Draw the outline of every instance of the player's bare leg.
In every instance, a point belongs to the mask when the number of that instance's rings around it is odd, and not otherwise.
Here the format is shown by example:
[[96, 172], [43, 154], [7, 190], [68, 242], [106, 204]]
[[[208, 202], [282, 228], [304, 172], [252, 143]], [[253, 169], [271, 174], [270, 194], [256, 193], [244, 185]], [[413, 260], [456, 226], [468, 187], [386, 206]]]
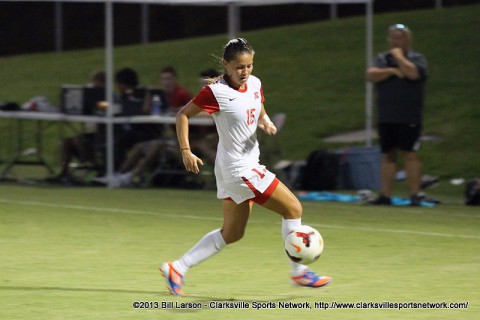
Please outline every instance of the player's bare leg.
[[[269, 198], [263, 205], [266, 208], [280, 214], [282, 217], [282, 234], [284, 241], [288, 234], [296, 228], [302, 225], [301, 220], [303, 208], [297, 197], [281, 182], [279, 182], [278, 186]], [[333, 279], [328, 276], [318, 276], [306, 266], [289, 260], [291, 265], [291, 279], [294, 284], [302, 286], [313, 287], [321, 287], [330, 283]]]
[[239, 240], [243, 237], [253, 204], [249, 201], [237, 204], [233, 201], [227, 200], [223, 200], [223, 210], [224, 222], [221, 231], [222, 236], [226, 244], [230, 244]]
[[285, 219], [299, 219], [302, 217], [302, 213], [303, 209], [301, 204], [297, 197], [280, 181], [277, 187], [273, 193], [269, 198], [262, 206], [281, 215]]

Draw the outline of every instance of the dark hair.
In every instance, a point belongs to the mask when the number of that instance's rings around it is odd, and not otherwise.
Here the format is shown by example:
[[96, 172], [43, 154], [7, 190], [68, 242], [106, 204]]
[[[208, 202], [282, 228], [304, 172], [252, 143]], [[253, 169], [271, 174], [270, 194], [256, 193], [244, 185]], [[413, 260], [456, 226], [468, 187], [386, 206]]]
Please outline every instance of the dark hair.
[[175, 76], [176, 77], [177, 77], [177, 73], [174, 67], [172, 66], [167, 66], [163, 68], [160, 73], [162, 74], [165, 73], [169, 73]]
[[254, 50], [252, 46], [250, 45], [246, 39], [242, 38], [236, 38], [231, 40], [226, 44], [224, 48], [223, 59], [228, 62], [233, 60], [237, 58], [238, 55], [246, 53], [254, 55]]
[[92, 73], [90, 81], [90, 85], [94, 87], [105, 87], [106, 81], [106, 73], [102, 70], [97, 70], [93, 73]]
[[203, 78], [212, 79], [217, 77], [220, 76], [220, 73], [216, 70], [212, 68], [210, 68], [205, 70], [200, 73], [200, 77]]
[[106, 81], [106, 73], [102, 70], [97, 70], [92, 74], [91, 79], [92, 81], [96, 81], [98, 82], [105, 83]]
[[115, 74], [115, 81], [117, 84], [121, 84], [134, 87], [138, 86], [139, 82], [138, 81], [138, 76], [136, 72], [133, 69], [129, 68], [124, 68], [120, 70]]

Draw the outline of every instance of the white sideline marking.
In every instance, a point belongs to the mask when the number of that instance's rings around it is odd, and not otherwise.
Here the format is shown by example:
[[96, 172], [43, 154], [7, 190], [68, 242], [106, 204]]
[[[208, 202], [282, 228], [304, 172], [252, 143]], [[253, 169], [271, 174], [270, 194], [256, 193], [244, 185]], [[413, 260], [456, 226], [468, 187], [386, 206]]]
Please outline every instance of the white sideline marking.
[[469, 239], [480, 239], [480, 236], [470, 235], [452, 234], [448, 234], [431, 232], [419, 231], [399, 229], [383, 229], [379, 228], [357, 227], [353, 227], [339, 226], [319, 224], [311, 224], [312, 226], [325, 228], [346, 229], [352, 229], [362, 231], [372, 231], [390, 233], [408, 234], [412, 234], [430, 236], [449, 237], [453, 237]]
[[151, 212], [147, 211], [135, 210], [121, 209], [117, 208], [97, 207], [93, 207], [78, 205], [63, 205], [47, 203], [31, 201], [15, 201], [4, 199], [0, 199], [0, 202], [7, 203], [32, 206], [39, 206], [56, 208], [71, 209], [91, 211], [132, 214], [158, 216], [158, 215], [176, 218], [183, 217], [181, 218], [196, 220], [201, 220], [224, 221], [220, 218], [208, 217], [203, 217], [187, 215], [182, 215], [167, 213], [159, 211]]
[[[157, 216], [159, 215], [174, 218], [179, 218], [197, 220], [219, 221], [223, 221], [224, 218], [206, 217], [187, 215], [181, 215], [157, 211], [153, 212], [149, 211], [133, 210], [113, 208], [92, 207], [79, 205], [62, 205], [39, 202], [31, 201], [16, 201], [4, 199], [0, 199], [0, 202], [16, 204], [20, 205], [37, 206], [80, 210], [106, 212], [132, 214]], [[345, 229], [365, 231], [405, 234], [413, 234], [427, 236], [433, 236], [454, 238], [473, 239], [480, 239], [480, 236], [456, 234], [450, 234], [430, 232], [399, 229], [385, 229], [362, 227], [330, 225], [320, 224], [311, 224], [312, 226], [325, 228], [340, 229]]]

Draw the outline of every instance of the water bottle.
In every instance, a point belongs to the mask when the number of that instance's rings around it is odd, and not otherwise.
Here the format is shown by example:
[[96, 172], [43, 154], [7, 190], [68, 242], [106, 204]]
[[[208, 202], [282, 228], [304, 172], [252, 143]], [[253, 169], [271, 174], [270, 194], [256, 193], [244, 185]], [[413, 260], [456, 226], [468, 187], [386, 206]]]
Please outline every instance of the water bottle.
[[162, 112], [162, 102], [159, 95], [154, 95], [152, 98], [152, 107], [151, 114], [154, 115], [160, 115]]

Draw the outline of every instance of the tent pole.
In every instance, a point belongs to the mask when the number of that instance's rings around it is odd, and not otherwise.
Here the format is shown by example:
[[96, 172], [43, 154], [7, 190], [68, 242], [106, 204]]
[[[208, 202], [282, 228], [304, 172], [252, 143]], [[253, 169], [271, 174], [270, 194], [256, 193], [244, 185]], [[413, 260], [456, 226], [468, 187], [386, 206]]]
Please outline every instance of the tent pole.
[[112, 120], [113, 118], [113, 49], [113, 5], [112, 1], [105, 1], [105, 39], [106, 43], [105, 48], [106, 48], [105, 52], [106, 78], [107, 76], [106, 87], [107, 112], [106, 133], [106, 154], [108, 187], [113, 188], [114, 153], [114, 133]]
[[[366, 4], [366, 69], [372, 64], [373, 58], [373, 0], [369, 0]], [[366, 99], [366, 146], [372, 146], [373, 114], [373, 85], [370, 81], [366, 81]]]
[[237, 37], [240, 27], [240, 11], [238, 6], [232, 3], [228, 5], [228, 29], [229, 39], [232, 39]]
[[330, 19], [332, 20], [336, 20], [338, 16], [337, 3], [333, 2], [331, 3], [330, 4]]
[[54, 8], [55, 14], [55, 51], [58, 52], [62, 52], [63, 50], [63, 6], [62, 2], [55, 2], [55, 10]]

